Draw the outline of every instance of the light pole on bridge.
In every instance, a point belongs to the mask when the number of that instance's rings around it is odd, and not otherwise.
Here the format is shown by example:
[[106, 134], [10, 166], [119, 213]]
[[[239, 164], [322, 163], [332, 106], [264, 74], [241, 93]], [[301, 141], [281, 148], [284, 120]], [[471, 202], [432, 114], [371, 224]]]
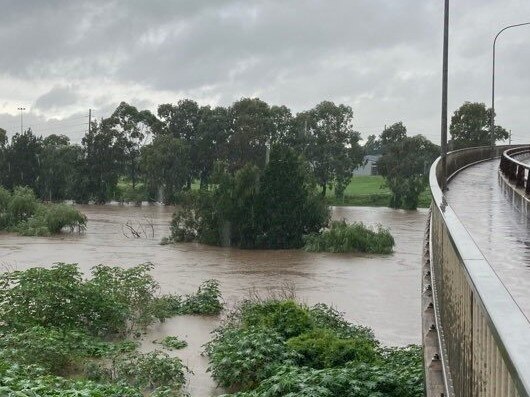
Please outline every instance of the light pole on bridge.
[[441, 164], [442, 168], [441, 187], [442, 192], [447, 190], [447, 140], [448, 118], [448, 55], [449, 23], [449, 0], [445, 0], [444, 13], [444, 29], [443, 52], [443, 66], [442, 89], [442, 104], [441, 127]]
[[491, 109], [490, 135], [490, 141], [492, 156], [493, 158], [493, 149], [495, 145], [495, 83], [496, 57], [496, 45], [498, 37], [505, 31], [512, 28], [523, 26], [530, 25], [530, 22], [521, 23], [507, 26], [498, 32], [494, 38], [493, 42], [492, 63], [492, 88], [491, 92], [492, 96]]

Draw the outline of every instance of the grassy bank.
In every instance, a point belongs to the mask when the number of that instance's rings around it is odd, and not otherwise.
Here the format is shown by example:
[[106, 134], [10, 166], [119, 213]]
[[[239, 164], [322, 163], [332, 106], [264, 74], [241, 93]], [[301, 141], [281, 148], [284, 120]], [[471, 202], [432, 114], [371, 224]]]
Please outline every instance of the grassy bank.
[[[329, 205], [340, 206], [364, 206], [387, 207], [389, 203], [391, 195], [390, 190], [384, 186], [384, 178], [381, 176], [355, 176], [345, 190], [343, 198], [339, 199], [335, 197], [334, 189], [328, 190], [326, 196]], [[132, 184], [127, 179], [122, 179], [118, 184], [117, 188], [116, 200], [129, 201], [148, 201], [149, 197], [145, 187], [143, 183], [138, 183], [135, 190], [132, 189]], [[420, 195], [419, 208], [429, 208], [431, 200], [428, 188]], [[196, 180], [192, 185], [192, 190], [199, 190], [199, 184]]]
[[[326, 196], [327, 200], [330, 205], [341, 206], [365, 206], [384, 207], [388, 206], [390, 200], [391, 194], [390, 190], [384, 186], [384, 178], [381, 176], [354, 176], [345, 191], [343, 198], [339, 199], [335, 197], [335, 193], [333, 189], [328, 190]], [[418, 207], [423, 208], [429, 207], [431, 199], [427, 188], [420, 196]]]

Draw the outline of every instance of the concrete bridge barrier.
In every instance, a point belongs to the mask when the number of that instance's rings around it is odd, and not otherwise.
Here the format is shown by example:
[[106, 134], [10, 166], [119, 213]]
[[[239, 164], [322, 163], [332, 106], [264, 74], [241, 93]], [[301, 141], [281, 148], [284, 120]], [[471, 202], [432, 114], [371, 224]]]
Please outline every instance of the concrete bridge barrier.
[[[425, 356], [426, 396], [490, 397], [530, 396], [530, 324], [446, 200], [440, 188], [441, 164], [439, 158], [431, 168], [429, 181], [432, 197], [431, 210], [426, 229], [423, 257], [422, 277], [423, 289], [422, 297], [423, 309], [423, 340]], [[492, 154], [489, 146], [459, 150], [449, 153], [447, 159], [448, 176], [453, 176], [463, 169], [479, 162], [489, 160]], [[497, 158], [510, 147], [501, 146], [494, 148], [494, 154]]]

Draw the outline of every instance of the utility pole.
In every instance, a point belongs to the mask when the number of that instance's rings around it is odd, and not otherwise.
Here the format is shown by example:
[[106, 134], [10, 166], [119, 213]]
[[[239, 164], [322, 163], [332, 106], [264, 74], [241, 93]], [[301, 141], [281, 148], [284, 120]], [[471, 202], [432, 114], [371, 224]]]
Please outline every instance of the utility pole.
[[89, 109], [88, 122], [88, 132], [90, 135], [91, 129], [91, 109]]
[[20, 111], [21, 125], [21, 134], [23, 134], [23, 111], [27, 109], [23, 107], [20, 107], [16, 109]]
[[441, 164], [442, 168], [441, 185], [442, 192], [447, 190], [447, 140], [448, 118], [448, 50], [449, 28], [449, 0], [445, 0], [444, 15], [444, 29], [443, 52], [443, 66], [442, 89], [442, 104], [441, 127]]
[[512, 130], [510, 130], [509, 133], [509, 145], [513, 144], [512, 143]]

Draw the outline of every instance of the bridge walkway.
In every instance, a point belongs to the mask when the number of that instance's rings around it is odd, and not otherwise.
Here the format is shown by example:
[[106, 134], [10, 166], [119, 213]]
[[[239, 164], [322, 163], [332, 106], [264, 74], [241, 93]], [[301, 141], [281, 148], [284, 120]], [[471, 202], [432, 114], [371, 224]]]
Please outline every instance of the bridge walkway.
[[460, 220], [464, 225], [483, 254], [506, 287], [527, 318], [530, 318], [530, 227], [527, 215], [516, 209], [504, 194], [498, 182], [498, 175], [499, 159], [471, 166], [457, 174], [449, 183], [449, 190], [446, 194], [447, 202], [454, 210]]

